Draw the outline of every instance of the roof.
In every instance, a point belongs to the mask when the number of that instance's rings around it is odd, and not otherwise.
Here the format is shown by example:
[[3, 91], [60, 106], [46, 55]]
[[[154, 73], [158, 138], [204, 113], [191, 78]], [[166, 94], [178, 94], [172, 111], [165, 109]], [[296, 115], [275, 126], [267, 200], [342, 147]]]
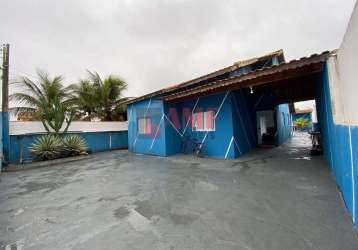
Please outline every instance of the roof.
[[245, 60], [239, 61], [233, 64], [238, 67], [244, 67], [255, 63], [259, 61], [267, 60], [271, 58], [275, 57], [275, 56], [280, 58], [279, 62], [283, 62], [285, 61], [284, 56], [283, 50], [281, 49], [277, 51], [275, 51], [273, 52], [260, 57], [257, 57]]
[[229, 66], [191, 80], [183, 82], [179, 84], [173, 85], [145, 95], [136, 98], [132, 98], [123, 102], [123, 103], [128, 104], [137, 102], [146, 99], [158, 96], [166, 95], [186, 88], [197, 87], [197, 85], [206, 84], [205, 80], [206, 81], [212, 80], [215, 81], [221, 76], [226, 75], [228, 76], [224, 78], [228, 78], [230, 73], [238, 69], [255, 63], [260, 61], [264, 61], [277, 56], [280, 63], [285, 62], [284, 53], [282, 49], [269, 53], [262, 56], [240, 61], [235, 62], [234, 64]]
[[297, 60], [293, 60], [289, 62], [285, 62], [280, 64], [267, 67], [246, 73], [238, 76], [230, 77], [225, 79], [204, 84], [190, 89], [179, 91], [166, 95], [161, 98], [165, 101], [171, 101], [195, 95], [202, 95], [224, 91], [259, 85], [275, 81], [283, 80], [294, 77], [316, 73], [322, 71], [322, 62], [326, 61], [335, 51], [326, 51], [320, 54], [314, 54], [308, 57], [304, 57]]
[[117, 100], [116, 104], [126, 104], [130, 102], [132, 100], [136, 99], [136, 97], [122, 97], [124, 98], [119, 98], [121, 99]]
[[302, 109], [296, 108], [294, 113], [297, 114], [303, 114], [312, 113], [313, 111], [313, 109], [312, 108]]

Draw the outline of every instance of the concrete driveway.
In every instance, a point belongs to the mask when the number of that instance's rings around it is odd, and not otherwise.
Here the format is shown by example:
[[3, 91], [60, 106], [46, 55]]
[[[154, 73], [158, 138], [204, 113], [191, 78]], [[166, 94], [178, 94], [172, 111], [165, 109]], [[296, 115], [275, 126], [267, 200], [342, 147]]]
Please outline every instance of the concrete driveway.
[[197, 158], [190, 156], [177, 156], [166, 158], [136, 155], [123, 151], [115, 151], [93, 155], [92, 159], [40, 169], [13, 173], [2, 173], [0, 185], [0, 249], [62, 249], [199, 249], [292, 249], [358, 249], [358, 239], [329, 170], [320, 157], [310, 159], [306, 151], [307, 138], [295, 137], [290, 143], [273, 150], [257, 150], [235, 161], [229, 161]]

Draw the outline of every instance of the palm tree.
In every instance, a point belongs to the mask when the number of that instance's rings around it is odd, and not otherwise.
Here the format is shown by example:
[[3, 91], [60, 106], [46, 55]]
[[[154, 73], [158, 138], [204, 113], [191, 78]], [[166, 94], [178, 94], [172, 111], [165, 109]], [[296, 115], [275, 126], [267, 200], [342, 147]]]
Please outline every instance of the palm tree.
[[20, 77], [19, 83], [22, 91], [10, 95], [9, 99], [20, 106], [11, 108], [10, 110], [14, 115], [23, 114], [29, 114], [39, 119], [42, 123], [47, 132], [51, 132], [50, 128], [57, 134], [65, 121], [67, 124], [64, 132], [66, 132], [73, 118], [73, 110], [69, 101], [70, 99], [69, 88], [63, 87], [63, 77], [61, 76], [50, 77], [48, 73], [43, 71], [37, 70], [37, 80], [34, 81], [27, 77]]
[[103, 121], [111, 121], [116, 120], [118, 110], [124, 110], [117, 102], [122, 98], [122, 93], [127, 87], [126, 82], [119, 77], [111, 75], [106, 78], [102, 80], [97, 72], [92, 72], [88, 71], [88, 79], [79, 81], [79, 84], [72, 85], [71, 87], [74, 91], [75, 97], [73, 100], [74, 103], [78, 109], [77, 115], [79, 115], [82, 120], [90, 120], [94, 118], [98, 118]]
[[74, 84], [70, 86], [73, 92], [73, 97], [70, 101], [75, 105], [76, 109], [76, 119], [84, 120], [88, 120], [89, 121], [94, 118], [96, 117], [96, 107], [98, 106], [98, 102], [96, 99], [96, 90], [93, 85], [89, 80], [80, 80], [79, 84]]

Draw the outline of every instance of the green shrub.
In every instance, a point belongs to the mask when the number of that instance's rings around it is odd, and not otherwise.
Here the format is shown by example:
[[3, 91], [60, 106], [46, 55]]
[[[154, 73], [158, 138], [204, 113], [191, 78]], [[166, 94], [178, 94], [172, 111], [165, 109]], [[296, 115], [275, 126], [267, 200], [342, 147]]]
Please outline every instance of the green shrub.
[[48, 160], [55, 159], [61, 157], [63, 150], [62, 141], [61, 139], [58, 135], [48, 134], [38, 138], [34, 143], [30, 145], [29, 149], [30, 153], [34, 155], [37, 158], [41, 160]]
[[77, 135], [68, 135], [63, 138], [63, 148], [66, 155], [73, 156], [84, 154], [86, 154], [88, 149], [87, 143], [86, 142], [81, 136]]

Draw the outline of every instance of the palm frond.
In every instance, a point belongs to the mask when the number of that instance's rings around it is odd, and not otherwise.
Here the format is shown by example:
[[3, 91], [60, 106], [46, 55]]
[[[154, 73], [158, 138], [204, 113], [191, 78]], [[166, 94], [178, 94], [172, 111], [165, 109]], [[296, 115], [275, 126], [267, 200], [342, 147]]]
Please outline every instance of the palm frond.
[[16, 116], [20, 114], [36, 114], [37, 110], [35, 108], [27, 107], [13, 107], [9, 109], [9, 112], [12, 114]]
[[12, 112], [17, 115], [21, 112], [36, 112], [38, 116], [43, 123], [46, 130], [51, 127], [57, 134], [61, 128], [63, 123], [69, 121], [67, 118], [72, 111], [73, 102], [74, 96], [70, 94], [70, 90], [63, 86], [63, 76], [56, 76], [52, 79], [46, 71], [37, 70], [37, 74], [38, 76], [36, 82], [26, 77], [21, 77], [21, 82], [23, 86], [22, 90], [10, 96], [10, 100], [18, 102], [22, 107], [18, 107], [12, 108]]
[[88, 70], [87, 69], [88, 76], [89, 74], [89, 79], [93, 85], [98, 87], [99, 86], [103, 85], [102, 79], [101, 79], [100, 75], [96, 72], [94, 72], [96, 71], [92, 72]]
[[68, 89], [74, 94], [67, 100], [80, 110], [76, 113], [76, 118], [83, 119], [100, 118], [101, 120], [108, 121], [113, 120], [115, 110], [117, 103], [122, 97], [122, 93], [127, 87], [126, 82], [121, 78], [117, 76], [111, 75], [104, 79], [103, 80], [97, 72], [87, 70], [88, 75], [87, 79], [81, 80], [77, 84], [68, 86]]
[[9, 100], [17, 102], [19, 104], [23, 104], [33, 106], [37, 106], [39, 102], [39, 100], [32, 96], [28, 94], [22, 93], [14, 93], [9, 96]]
[[44, 94], [42, 90], [38, 87], [36, 83], [31, 80], [30, 78], [23, 76], [24, 77], [20, 77], [19, 83], [21, 83], [25, 89], [24, 90], [24, 91], [29, 92], [38, 98], [40, 98], [44, 97]]

